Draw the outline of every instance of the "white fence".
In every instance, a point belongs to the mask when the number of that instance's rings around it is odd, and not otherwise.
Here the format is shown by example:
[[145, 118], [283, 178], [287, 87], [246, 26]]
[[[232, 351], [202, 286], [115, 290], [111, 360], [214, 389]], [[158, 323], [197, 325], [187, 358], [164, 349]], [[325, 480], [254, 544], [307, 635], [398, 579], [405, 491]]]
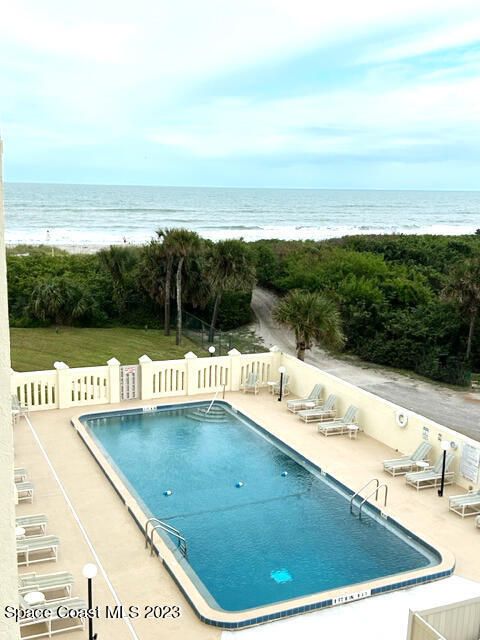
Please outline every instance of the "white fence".
[[37, 371], [21, 373], [13, 373], [12, 378], [12, 393], [17, 396], [20, 402], [24, 405], [28, 405], [31, 410], [47, 409], [58, 408], [57, 377], [57, 373], [54, 369], [53, 371]]
[[[432, 446], [432, 461], [442, 454], [441, 441], [448, 440], [455, 455], [456, 482], [466, 488], [479, 486], [478, 464], [474, 465], [469, 478], [461, 464], [463, 452], [475, 460], [475, 453], [480, 453], [480, 443], [455, 431], [455, 425], [450, 429], [411, 411], [405, 409], [310, 365], [306, 364], [291, 356], [280, 353], [275, 347], [268, 352], [259, 354], [241, 354], [233, 348], [227, 356], [199, 358], [190, 352], [182, 360], [153, 361], [146, 355], [139, 358], [139, 398], [145, 400], [213, 393], [220, 391], [238, 391], [250, 372], [256, 373], [262, 386], [279, 378], [278, 368], [283, 365], [288, 371], [290, 391], [296, 395], [305, 396], [317, 382], [324, 385], [324, 395], [335, 394], [338, 399], [336, 407], [338, 416], [342, 414], [351, 403], [359, 408], [358, 423], [366, 434], [400, 452], [408, 454], [416, 448], [422, 439], [429, 441]], [[12, 392], [33, 411], [120, 402], [120, 363], [114, 357], [105, 366], [70, 369], [63, 363], [56, 363], [56, 370], [12, 374]], [[399, 412], [407, 417], [407, 424], [402, 427], [397, 420]]]
[[[139, 359], [140, 398], [146, 400], [176, 396], [194, 395], [225, 390], [230, 391], [239, 390], [243, 382], [251, 371], [257, 372], [261, 383], [266, 384], [273, 369], [273, 362], [280, 364], [280, 354], [276, 350], [261, 354], [241, 354], [235, 350], [230, 351], [228, 356], [200, 358], [190, 352], [181, 360], [152, 361], [146, 354]], [[28, 405], [31, 411], [114, 403], [120, 401], [120, 362], [113, 357], [105, 366], [75, 368], [71, 369], [62, 362], [55, 363], [55, 369], [46, 371], [24, 372], [13, 372], [11, 380], [11, 392], [18, 397], [21, 403]]]

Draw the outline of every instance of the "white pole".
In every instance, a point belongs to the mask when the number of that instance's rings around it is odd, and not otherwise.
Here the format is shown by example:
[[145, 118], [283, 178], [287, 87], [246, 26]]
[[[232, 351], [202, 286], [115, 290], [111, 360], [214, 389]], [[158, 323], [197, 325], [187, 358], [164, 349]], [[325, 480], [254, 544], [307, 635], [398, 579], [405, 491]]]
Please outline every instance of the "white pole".
[[[18, 578], [16, 556], [14, 486], [13, 468], [14, 464], [10, 382], [11, 374], [8, 306], [4, 228], [2, 160], [3, 154], [3, 145], [0, 138], [0, 577], [0, 611], [4, 613], [6, 605], [17, 606], [18, 602]], [[18, 625], [14, 621], [6, 619], [4, 615], [0, 615], [0, 638], [7, 640], [16, 640], [20, 637]]]

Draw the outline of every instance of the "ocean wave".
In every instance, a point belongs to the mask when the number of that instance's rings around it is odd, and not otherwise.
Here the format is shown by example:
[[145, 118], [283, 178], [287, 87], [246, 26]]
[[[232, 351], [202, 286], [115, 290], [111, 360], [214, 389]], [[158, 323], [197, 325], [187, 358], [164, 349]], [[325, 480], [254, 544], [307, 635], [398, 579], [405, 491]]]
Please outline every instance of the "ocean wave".
[[[264, 239], [297, 240], [321, 240], [352, 235], [395, 234], [469, 235], [475, 232], [476, 226], [434, 224], [416, 228], [404, 228], [400, 225], [396, 226], [386, 226], [382, 229], [376, 228], [361, 228], [357, 226], [307, 227], [298, 228], [294, 226], [271, 226], [246, 228], [240, 225], [221, 228], [209, 228], [205, 227], [196, 229], [203, 237], [216, 241], [224, 239], [242, 238], [246, 241], [254, 241]], [[156, 234], [145, 229], [139, 229], [132, 233], [119, 229], [102, 232], [89, 229], [58, 229], [51, 229], [48, 239], [44, 233], [30, 229], [17, 230], [7, 229], [6, 236], [6, 242], [10, 245], [25, 243], [30, 244], [49, 244], [59, 246], [99, 247], [114, 244], [125, 244], [125, 239], [128, 244], [143, 244], [151, 240]]]

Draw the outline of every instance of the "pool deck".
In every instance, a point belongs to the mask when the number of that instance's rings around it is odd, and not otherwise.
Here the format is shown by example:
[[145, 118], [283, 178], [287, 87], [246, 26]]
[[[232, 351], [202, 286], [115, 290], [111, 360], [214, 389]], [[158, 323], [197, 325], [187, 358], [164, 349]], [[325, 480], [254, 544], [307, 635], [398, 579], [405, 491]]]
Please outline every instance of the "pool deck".
[[[31, 413], [28, 421], [21, 419], [15, 428], [15, 466], [26, 468], [35, 487], [34, 503], [19, 503], [16, 515], [44, 513], [48, 516], [48, 532], [60, 537], [59, 559], [56, 563], [48, 562], [21, 568], [20, 572], [47, 573], [64, 570], [72, 572], [76, 579], [73, 594], [86, 598], [85, 580], [80, 570], [86, 562], [100, 563], [106, 575], [99, 574], [94, 583], [94, 602], [102, 606], [115, 604], [114, 591], [123, 605], [180, 605], [182, 614], [177, 620], [134, 619], [129, 626], [125, 620], [95, 620], [95, 629], [101, 638], [153, 640], [166, 638], [207, 640], [221, 637], [221, 630], [200, 622], [161, 562], [145, 550], [143, 536], [105, 476], [70, 424], [72, 417], [85, 413], [189, 401], [209, 400], [211, 395], [189, 397], [169, 398], [162, 401], [134, 401], [113, 405], [95, 405], [82, 411], [69, 409]], [[456, 574], [480, 582], [480, 554], [474, 552], [479, 546], [480, 532], [474, 525], [474, 518], [461, 518], [448, 510], [448, 496], [466, 491], [454, 485], [446, 487], [444, 497], [439, 499], [434, 488], [418, 492], [406, 485], [403, 477], [393, 478], [382, 470], [382, 460], [398, 455], [391, 449], [361, 433], [356, 441], [344, 436], [325, 437], [318, 434], [315, 425], [305, 424], [287, 410], [285, 402], [280, 403], [265, 391], [256, 396], [228, 392], [225, 398], [279, 438], [352, 489], [357, 489], [375, 476], [388, 483], [389, 489], [387, 512], [399, 522], [436, 546], [450, 550], [456, 557]], [[74, 632], [57, 634], [59, 640], [76, 637]]]

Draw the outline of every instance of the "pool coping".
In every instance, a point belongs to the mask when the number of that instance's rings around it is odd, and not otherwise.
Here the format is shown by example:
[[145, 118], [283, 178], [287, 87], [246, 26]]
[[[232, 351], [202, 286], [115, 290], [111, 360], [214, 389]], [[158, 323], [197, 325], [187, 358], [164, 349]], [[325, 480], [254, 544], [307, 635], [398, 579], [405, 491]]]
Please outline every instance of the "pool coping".
[[[419, 537], [395, 518], [387, 514], [386, 518], [409, 535], [432, 549], [441, 559], [438, 564], [348, 586], [320, 592], [254, 608], [232, 612], [211, 606], [198, 584], [194, 582], [182, 563], [188, 562], [178, 557], [173, 545], [155, 532], [154, 551], [201, 621], [219, 628], [235, 630], [346, 603], [392, 591], [406, 588], [444, 578], [454, 574], [455, 558], [450, 551], [430, 542], [425, 536]], [[180, 408], [184, 406], [204, 404], [206, 400], [172, 402], [164, 403], [143, 403], [123, 409], [95, 411], [95, 407], [72, 416], [71, 423], [79, 436], [140, 529], [145, 537], [144, 525], [149, 517], [140, 503], [132, 494], [126, 483], [81, 421], [87, 417], [134, 413], [144, 408], [148, 411]], [[317, 464], [275, 435], [265, 426], [229, 401], [218, 400], [217, 404], [223, 403], [248, 420], [252, 421], [258, 429], [282, 448], [292, 453], [296, 458], [300, 458], [322, 475], [326, 476], [349, 493], [354, 494], [353, 490], [323, 469]], [[369, 504], [370, 509], [382, 513], [375, 505]]]

